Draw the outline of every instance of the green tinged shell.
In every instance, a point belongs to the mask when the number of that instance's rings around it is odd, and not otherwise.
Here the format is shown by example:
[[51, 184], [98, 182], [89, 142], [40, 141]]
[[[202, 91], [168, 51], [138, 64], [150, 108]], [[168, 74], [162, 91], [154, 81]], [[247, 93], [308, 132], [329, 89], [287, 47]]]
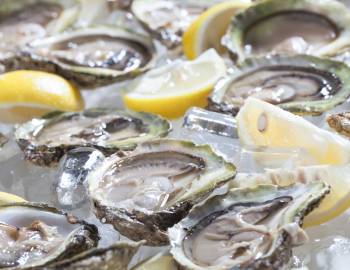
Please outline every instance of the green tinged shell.
[[[15, 139], [22, 150], [26, 159], [38, 165], [45, 166], [55, 165], [66, 152], [72, 149], [83, 146], [90, 146], [95, 147], [107, 154], [113, 153], [119, 150], [131, 150], [135, 148], [137, 144], [150, 139], [162, 137], [167, 135], [171, 128], [170, 123], [166, 120], [156, 115], [145, 113], [140, 113], [128, 111], [109, 109], [90, 109], [80, 112], [58, 112], [52, 113], [41, 119], [34, 119], [26, 123], [16, 126]], [[56, 137], [48, 138], [53, 141], [38, 141], [45, 130], [58, 124], [63, 123], [68, 123], [75, 119], [87, 119], [86, 127], [81, 132], [85, 132], [93, 122], [100, 118], [109, 116], [110, 115], [116, 120], [121, 120], [120, 124], [114, 124], [111, 120], [112, 128], [117, 132], [122, 132], [131, 125], [136, 129], [137, 136], [129, 137], [129, 136], [113, 139], [99, 139], [99, 136], [91, 138], [87, 137], [83, 140], [74, 142], [72, 139], [80, 134], [69, 134], [69, 130], [65, 127], [55, 135]], [[60, 136], [68, 136], [66, 141], [60, 141]], [[104, 123], [108, 126], [107, 119]], [[110, 131], [110, 135], [115, 134]]]
[[[254, 188], [238, 189], [231, 189], [227, 194], [215, 196], [204, 203], [193, 208], [187, 217], [173, 227], [168, 230], [171, 246], [171, 252], [177, 262], [185, 269], [193, 270], [212, 269], [281, 269], [288, 264], [292, 254], [292, 247], [301, 243], [298, 235], [303, 231], [295, 229], [302, 225], [303, 219], [313, 208], [317, 206], [330, 189], [328, 185], [322, 182], [314, 182], [305, 185], [299, 184], [286, 187], [280, 187], [269, 185], [261, 185]], [[260, 248], [255, 242], [258, 238], [252, 238], [247, 242], [251, 245], [249, 250], [232, 250], [230, 256], [219, 259], [213, 265], [205, 265], [193, 257], [196, 248], [204, 246], [194, 246], [190, 243], [205, 229], [231, 212], [239, 221], [232, 220], [232, 228], [238, 227], [236, 231], [223, 232], [217, 236], [222, 237], [223, 245], [227, 244], [227, 250], [235, 244], [244, 246], [246, 236], [244, 232], [248, 234], [252, 232], [265, 232], [265, 228], [269, 232], [267, 239], [271, 239], [271, 245], [266, 249], [257, 249], [262, 253], [255, 253], [254, 248]], [[228, 236], [228, 242], [224, 242], [226, 233]], [[277, 215], [271, 215], [272, 211], [277, 211]], [[257, 254], [250, 259], [249, 254]], [[211, 252], [218, 252], [214, 247]], [[248, 212], [253, 216], [245, 216]], [[234, 240], [243, 238], [241, 241]], [[257, 219], [257, 222], [250, 222]], [[253, 208], [253, 212], [248, 211]], [[233, 242], [229, 242], [231, 238]]]
[[[112, 224], [120, 233], [135, 241], [146, 240], [148, 245], [165, 245], [169, 242], [166, 230], [184, 218], [193, 205], [206, 197], [216, 188], [230, 180], [235, 176], [236, 171], [234, 166], [215, 154], [208, 145], [196, 145], [190, 142], [167, 139], [148, 141], [140, 145], [132, 152], [122, 158], [115, 155], [109, 157], [88, 175], [87, 179], [90, 196], [94, 203], [96, 216], [104, 222]], [[142, 204], [138, 202], [146, 202], [149, 195], [148, 185], [159, 182], [164, 186], [173, 185], [170, 190], [163, 193], [157, 190], [154, 196], [163, 194], [157, 205], [151, 208], [147, 203]], [[137, 181], [136, 188], [125, 194], [128, 198], [118, 199], [117, 191], [111, 191], [108, 187], [119, 189], [117, 183], [123, 191], [129, 180]], [[143, 194], [138, 196], [133, 194]], [[163, 202], [162, 198], [167, 198]]]
[[[310, 54], [318, 56], [334, 56], [341, 52], [344, 48], [349, 47], [350, 41], [350, 12], [346, 6], [338, 1], [332, 0], [286, 0], [282, 1], [278, 0], [268, 0], [258, 2], [257, 4], [234, 16], [230, 27], [225, 38], [225, 45], [231, 53], [233, 58], [241, 62], [247, 58], [253, 56], [249, 51], [245, 49], [245, 42], [247, 31], [253, 26], [259, 24], [263, 20], [277, 15], [278, 14], [286, 14], [290, 12], [301, 12], [313, 15], [318, 15], [324, 19], [324, 22], [328, 22], [328, 24], [335, 28], [336, 36], [333, 40], [321, 47], [311, 51]], [[265, 52], [266, 54], [270, 54], [272, 52]], [[265, 29], [264, 31], [269, 31], [269, 29]], [[264, 33], [257, 33], [262, 35]]]
[[[245, 60], [234, 72], [227, 76], [217, 83], [213, 92], [209, 98], [208, 109], [215, 111], [232, 115], [236, 115], [244, 102], [244, 99], [236, 98], [245, 95], [249, 97], [248, 92], [255, 88], [260, 90], [255, 94], [260, 94], [264, 91], [269, 91], [274, 90], [277, 97], [282, 88], [282, 91], [292, 88], [295, 93], [294, 97], [279, 101], [272, 102], [274, 103], [284, 109], [297, 114], [308, 115], [317, 115], [330, 110], [336, 106], [345, 102], [350, 95], [350, 68], [341, 62], [305, 55], [298, 55], [296, 56], [275, 56], [263, 58], [250, 58]], [[312, 83], [317, 84], [317, 93], [303, 94], [311, 91], [305, 87], [313, 87], [299, 82], [303, 80]], [[238, 93], [238, 85], [246, 78], [246, 91]], [[263, 72], [270, 72], [271, 74], [265, 77], [261, 77]], [[266, 102], [271, 102], [267, 98]], [[290, 84], [293, 79], [294, 83]]]

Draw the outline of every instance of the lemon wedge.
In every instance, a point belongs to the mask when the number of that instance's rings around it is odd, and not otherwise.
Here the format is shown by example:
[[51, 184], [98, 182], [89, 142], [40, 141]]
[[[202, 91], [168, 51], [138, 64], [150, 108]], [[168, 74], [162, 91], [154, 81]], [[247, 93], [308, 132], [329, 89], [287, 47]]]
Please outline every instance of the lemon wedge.
[[64, 79], [56, 75], [39, 71], [20, 70], [7, 73], [0, 75], [0, 110], [1, 120], [6, 121], [24, 121], [35, 116], [39, 116], [51, 110], [75, 111], [83, 109], [83, 101], [79, 91], [70, 83]]
[[350, 164], [336, 166], [332, 165], [324, 165], [301, 167], [293, 170], [279, 169], [270, 169], [266, 170], [266, 173], [258, 174], [248, 174], [240, 173], [236, 176], [235, 181], [232, 181], [232, 187], [238, 187], [243, 188], [255, 186], [261, 184], [276, 184], [282, 186], [288, 186], [295, 183], [308, 183], [314, 181], [322, 181], [327, 183], [330, 185], [331, 189], [330, 193], [322, 200], [321, 204], [310, 213], [304, 220], [304, 226], [308, 227], [313, 226], [317, 226], [330, 220], [340, 215], [350, 207]]
[[203, 52], [210, 48], [215, 48], [220, 54], [224, 54], [226, 50], [221, 44], [221, 40], [228, 28], [232, 17], [240, 11], [248, 7], [251, 3], [251, 1], [245, 0], [237, 0], [235, 1], [230, 1], [221, 3], [213, 6], [203, 13], [195, 20], [192, 23], [183, 35], [183, 50], [188, 59], [194, 59], [200, 55]]
[[327, 164], [340, 165], [350, 162], [350, 142], [342, 137], [336, 134], [319, 128], [303, 118], [286, 111], [278, 107], [257, 99], [252, 98], [248, 98], [238, 114], [236, 118], [237, 122], [237, 129], [240, 141], [243, 145], [259, 147], [259, 146], [270, 147], [297, 148], [305, 150], [312, 159], [314, 164]]
[[0, 205], [2, 205], [12, 203], [23, 202], [27, 202], [24, 199], [16, 195], [4, 192], [0, 192]]
[[154, 270], [158, 269], [167, 270], [173, 270], [178, 269], [174, 260], [172, 256], [170, 255], [157, 254], [157, 255], [146, 261], [141, 263], [133, 268], [131, 269], [134, 270]]
[[165, 66], [152, 70], [147, 73], [135, 84], [131, 88], [129, 92], [123, 98], [126, 106], [130, 109], [137, 111], [141, 111], [159, 114], [167, 118], [175, 118], [180, 117], [186, 112], [188, 108], [194, 106], [201, 107], [205, 107], [207, 103], [207, 97], [212, 90], [214, 85], [220, 77], [224, 76], [226, 72], [226, 66], [223, 59], [217, 53], [213, 48], [204, 53], [194, 61], [187, 61], [177, 60]]

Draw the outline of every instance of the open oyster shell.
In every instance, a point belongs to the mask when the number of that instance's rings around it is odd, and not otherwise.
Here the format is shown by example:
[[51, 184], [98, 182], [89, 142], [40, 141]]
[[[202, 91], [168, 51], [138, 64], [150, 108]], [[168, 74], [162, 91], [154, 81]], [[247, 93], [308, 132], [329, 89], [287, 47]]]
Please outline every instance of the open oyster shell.
[[233, 189], [226, 194], [217, 196], [194, 208], [186, 218], [168, 230], [172, 248], [171, 252], [178, 263], [185, 269], [195, 270], [206, 269], [282, 269], [288, 263], [292, 253], [292, 247], [303, 243], [307, 239], [304, 231], [298, 226], [302, 224], [303, 219], [321, 200], [329, 190], [329, 186], [322, 182], [314, 182], [309, 184], [298, 184], [284, 188], [270, 185], [263, 185], [255, 188], [239, 189]]
[[79, 1], [75, 0], [65, 0], [61, 1], [57, 0], [29, 0], [25, 1], [21, 0], [2, 0], [0, 3], [0, 32], [1, 36], [0, 49], [0, 59], [8, 57], [16, 53], [17, 50], [22, 46], [36, 39], [40, 39], [46, 36], [61, 32], [73, 23], [78, 16], [80, 5]]
[[129, 242], [119, 242], [107, 248], [95, 248], [79, 254], [73, 257], [66, 260], [61, 261], [49, 266], [44, 268], [44, 270], [77, 270], [75, 269], [84, 270], [98, 269], [109, 270], [128, 270], [128, 265], [132, 258], [135, 253], [136, 253], [142, 242], [135, 243]]
[[299, 114], [308, 114], [315, 115], [323, 113], [344, 102], [350, 96], [350, 68], [346, 65], [340, 62], [320, 58], [306, 55], [298, 55], [296, 56], [275, 56], [263, 58], [251, 58], [244, 61], [240, 67], [217, 83], [215, 88], [209, 99], [208, 109], [227, 114], [236, 115], [240, 108], [244, 103], [245, 99], [251, 96], [279, 106], [286, 110]]
[[2, 63], [5, 67], [7, 71], [18, 69], [37, 69], [52, 72], [60, 75], [72, 81], [82, 87], [92, 88], [112, 83], [133, 77], [149, 69], [155, 65], [156, 59], [156, 52], [151, 38], [128, 30], [116, 27], [103, 25], [93, 27], [75, 30], [31, 42], [27, 48], [22, 51], [19, 55], [2, 60]]
[[210, 6], [223, 1], [224, 0], [200, 0], [198, 1], [190, 0], [135, 0], [132, 3], [131, 10], [136, 17], [145, 27], [148, 30], [168, 48], [170, 49], [174, 49], [180, 45], [182, 41], [182, 35], [191, 23], [197, 17]]
[[166, 136], [171, 127], [168, 121], [156, 115], [145, 113], [140, 113], [109, 109], [90, 109], [82, 112], [72, 113], [53, 113], [41, 119], [34, 119], [24, 124], [17, 126], [15, 133], [15, 137], [18, 144], [24, 153], [26, 159], [38, 165], [45, 166], [50, 166], [55, 165], [68, 150], [81, 146], [91, 146], [103, 151], [106, 154], [110, 154], [120, 149], [125, 150], [132, 150], [139, 143], [154, 138]]
[[162, 139], [142, 143], [132, 152], [122, 158], [117, 155], [113, 155], [108, 158], [87, 176], [89, 194], [94, 203], [96, 216], [104, 222], [112, 224], [120, 233], [133, 240], [146, 240], [148, 245], [164, 245], [168, 243], [167, 229], [180, 221], [197, 202], [208, 196], [211, 191], [235, 177], [235, 167], [218, 156], [213, 151], [208, 145], [196, 145], [190, 142], [167, 139]]
[[94, 226], [78, 220], [74, 217], [63, 213], [54, 208], [42, 204], [26, 203], [14, 203], [0, 206], [0, 268], [13, 269], [42, 269], [41, 267], [46, 266], [61, 260], [67, 259], [79, 253], [94, 247], [97, 245], [99, 238], [97, 228]]
[[334, 56], [341, 52], [344, 48], [349, 46], [350, 40], [350, 12], [344, 4], [334, 0], [269, 0], [257, 2], [257, 4], [236, 15], [233, 19], [229, 30], [223, 42], [232, 54], [233, 58], [241, 62], [248, 57], [275, 54], [295, 54], [304, 53], [319, 56]]

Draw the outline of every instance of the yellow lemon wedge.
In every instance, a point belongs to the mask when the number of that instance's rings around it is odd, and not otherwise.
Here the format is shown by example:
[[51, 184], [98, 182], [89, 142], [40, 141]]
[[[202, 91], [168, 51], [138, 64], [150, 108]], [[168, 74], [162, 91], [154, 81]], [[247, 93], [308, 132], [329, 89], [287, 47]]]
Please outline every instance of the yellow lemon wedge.
[[0, 192], [0, 206], [5, 204], [21, 202], [27, 202], [24, 199], [16, 195], [4, 192]]
[[236, 118], [237, 122], [237, 129], [240, 141], [243, 145], [252, 146], [276, 147], [287, 148], [299, 148], [305, 150], [312, 159], [314, 164], [327, 164], [340, 165], [350, 162], [350, 142], [344, 138], [334, 133], [319, 128], [303, 118], [286, 111], [278, 107], [260, 100], [252, 98], [248, 98], [238, 114]]
[[194, 21], [192, 23], [183, 35], [183, 50], [188, 59], [194, 59], [209, 48], [214, 48], [221, 54], [225, 53], [225, 48], [221, 45], [221, 40], [228, 28], [232, 17], [240, 11], [248, 7], [251, 3], [251, 1], [245, 0], [236, 0], [220, 3], [213, 6], [203, 13]]
[[131, 87], [128, 93], [123, 98], [126, 106], [130, 109], [137, 111], [141, 111], [153, 113], [161, 115], [167, 118], [176, 118], [181, 117], [191, 106], [204, 107], [207, 105], [207, 98], [213, 87], [220, 77], [224, 76], [226, 72], [226, 66], [223, 59], [217, 53], [214, 49], [210, 49], [193, 61], [187, 61], [177, 60], [167, 65], [152, 70], [147, 73]]
[[39, 116], [51, 110], [75, 111], [83, 109], [84, 105], [82, 98], [78, 89], [66, 80], [56, 75], [39, 71], [19, 70], [0, 75], [0, 104], [1, 120], [16, 121], [24, 121], [35, 116]]
[[174, 260], [172, 256], [167, 254], [168, 255], [166, 255], [159, 254], [146, 261], [141, 263], [133, 268], [131, 269], [134, 270], [154, 270], [158, 269], [167, 270], [173, 270], [178, 269]]
[[332, 165], [324, 165], [301, 167], [294, 169], [269, 169], [264, 173], [250, 174], [240, 173], [236, 176], [235, 181], [232, 181], [232, 187], [236, 187], [243, 188], [255, 186], [261, 184], [276, 184], [282, 186], [288, 186], [295, 183], [308, 183], [314, 181], [322, 181], [327, 183], [330, 185], [331, 189], [330, 193], [322, 200], [321, 204], [312, 211], [304, 220], [304, 226], [308, 227], [312, 226], [316, 226], [326, 222], [340, 215], [350, 207], [350, 164], [336, 166]]

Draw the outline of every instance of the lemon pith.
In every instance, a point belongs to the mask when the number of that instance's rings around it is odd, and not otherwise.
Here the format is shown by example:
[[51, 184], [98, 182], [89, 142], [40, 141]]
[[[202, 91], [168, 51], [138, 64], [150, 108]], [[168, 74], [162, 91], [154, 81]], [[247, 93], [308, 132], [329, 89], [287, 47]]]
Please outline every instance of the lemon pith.
[[224, 53], [225, 49], [221, 44], [221, 39], [228, 29], [232, 16], [242, 9], [246, 8], [250, 5], [251, 1], [245, 0], [247, 1], [230, 1], [217, 4], [210, 8], [202, 14], [194, 21], [192, 23], [183, 35], [183, 49], [185, 54], [188, 59], [194, 59], [204, 51], [210, 48], [215, 48], [220, 53]]
[[248, 98], [237, 116], [238, 133], [240, 140], [243, 145], [272, 147], [297, 148], [305, 149], [313, 158], [316, 164], [328, 164], [339, 165], [349, 162], [350, 148], [350, 142], [343, 138], [330, 132], [319, 128], [301, 117], [283, 110], [278, 107], [254, 98]]

